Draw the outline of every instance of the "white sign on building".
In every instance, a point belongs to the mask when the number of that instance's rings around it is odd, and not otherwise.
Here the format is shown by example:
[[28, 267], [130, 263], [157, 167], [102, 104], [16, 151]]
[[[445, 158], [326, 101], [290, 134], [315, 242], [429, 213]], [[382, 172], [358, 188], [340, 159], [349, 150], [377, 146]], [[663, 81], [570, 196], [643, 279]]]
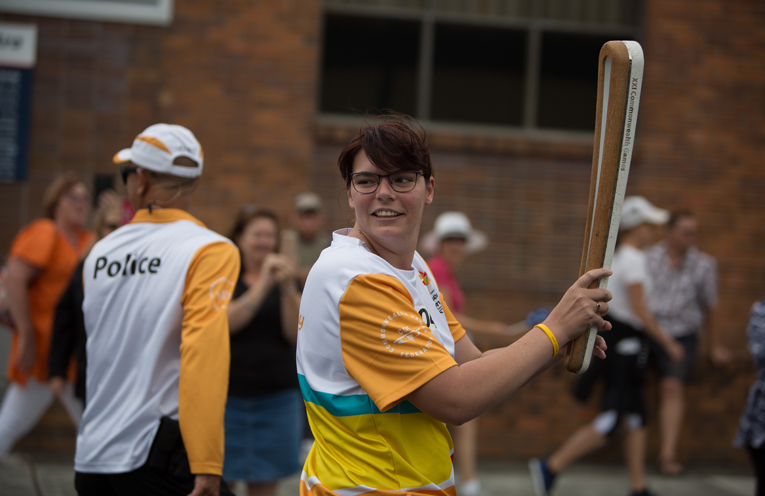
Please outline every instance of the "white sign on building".
[[0, 23], [0, 66], [4, 67], [33, 68], [36, 63], [37, 41], [37, 25]]
[[173, 0], [0, 0], [0, 12], [52, 17], [140, 24], [169, 25], [173, 18]]

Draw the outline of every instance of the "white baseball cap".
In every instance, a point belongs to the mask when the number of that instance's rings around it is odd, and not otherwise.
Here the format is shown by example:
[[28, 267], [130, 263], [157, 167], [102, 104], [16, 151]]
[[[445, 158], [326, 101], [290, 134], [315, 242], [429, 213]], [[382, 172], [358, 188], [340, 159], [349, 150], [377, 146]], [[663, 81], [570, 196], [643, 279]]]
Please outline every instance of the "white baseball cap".
[[669, 211], [655, 207], [648, 200], [641, 196], [630, 196], [625, 199], [622, 206], [621, 219], [619, 229], [623, 231], [629, 230], [641, 224], [646, 223], [656, 225], [663, 225], [669, 220], [670, 216]]
[[[193, 178], [201, 176], [203, 167], [203, 152], [201, 146], [191, 131], [181, 125], [165, 124], [154, 124], [146, 129], [136, 137], [131, 147], [122, 150], [115, 155], [113, 160], [116, 164], [130, 162], [138, 166], [156, 172], [180, 177]], [[191, 167], [173, 164], [177, 157], [187, 157], [196, 163], [199, 167]]]
[[488, 242], [487, 236], [483, 232], [473, 229], [468, 217], [464, 213], [455, 211], [449, 211], [441, 214], [437, 218], [434, 226], [434, 230], [425, 235], [421, 244], [422, 251], [428, 254], [437, 252], [441, 241], [448, 238], [461, 238], [466, 240], [466, 249], [469, 254], [483, 250], [487, 246]]

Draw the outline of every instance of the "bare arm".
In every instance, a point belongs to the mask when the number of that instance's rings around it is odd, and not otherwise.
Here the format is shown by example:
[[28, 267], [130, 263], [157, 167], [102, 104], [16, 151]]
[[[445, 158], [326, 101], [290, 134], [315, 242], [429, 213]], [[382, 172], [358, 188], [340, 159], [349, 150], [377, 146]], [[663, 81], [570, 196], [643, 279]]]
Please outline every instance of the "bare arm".
[[[446, 423], [459, 425], [480, 415], [506, 398], [560, 360], [562, 355], [551, 358], [553, 348], [549, 339], [540, 329], [529, 333], [508, 347], [489, 351], [464, 364], [448, 369], [409, 395], [408, 399], [422, 411]], [[599, 343], [604, 350], [606, 345], [599, 336]], [[458, 344], [464, 342], [469, 340], [463, 339]]]
[[297, 289], [295, 280], [298, 270], [296, 262], [293, 260], [298, 257], [293, 257], [283, 254], [276, 254], [273, 258], [273, 280], [279, 285], [280, 297], [280, 307], [282, 326], [282, 335], [289, 342], [293, 344], [297, 343], [298, 321], [301, 296]]
[[12, 257], [8, 262], [8, 273], [7, 280], [9, 307], [19, 338], [19, 352], [16, 367], [22, 372], [28, 372], [34, 364], [35, 358], [35, 342], [34, 329], [31, 317], [29, 303], [29, 288], [42, 270], [16, 257]]
[[268, 280], [264, 280], [265, 275], [261, 275], [261, 277], [257, 284], [251, 287], [237, 299], [231, 301], [228, 311], [229, 327], [230, 334], [235, 334], [239, 332], [249, 323], [260, 308], [269, 292], [271, 291], [272, 285]]
[[471, 332], [482, 334], [504, 335], [508, 334], [509, 325], [499, 321], [489, 321], [471, 317], [466, 315], [463, 313], [454, 314], [455, 316], [465, 329]]
[[235, 334], [241, 331], [252, 319], [257, 314], [266, 298], [273, 289], [274, 285], [283, 281], [280, 275], [280, 267], [286, 263], [286, 258], [282, 255], [274, 253], [270, 253], [264, 258], [261, 269], [258, 281], [237, 299], [232, 301], [228, 311], [229, 325], [229, 333]]
[[[467, 330], [471, 332], [491, 334], [497, 334], [506, 335], [509, 327], [508, 325], [498, 321], [488, 321], [471, 317], [464, 314], [455, 312], [455, 316], [462, 326]], [[439, 290], [445, 302], [450, 308], [454, 308], [451, 292], [448, 288], [444, 287]]]
[[642, 283], [631, 284], [627, 287], [628, 293], [633, 311], [644, 324], [646, 334], [663, 348], [674, 362], [678, 362], [682, 361], [684, 354], [684, 348], [680, 345], [678, 341], [663, 331], [654, 317], [645, 304], [643, 287]]
[[295, 345], [297, 341], [299, 311], [301, 298], [301, 294], [296, 290], [294, 280], [290, 283], [280, 285], [280, 306], [282, 325], [282, 333], [285, 339]]
[[229, 333], [235, 334], [241, 331], [259, 311], [263, 303], [273, 289], [274, 285], [278, 285], [280, 293], [280, 309], [282, 321], [282, 335], [290, 342], [294, 344], [297, 339], [297, 330], [300, 301], [300, 295], [295, 286], [294, 280], [296, 271], [295, 266], [285, 255], [272, 253], [264, 259], [259, 280], [237, 299], [232, 301], [229, 307]]
[[[482, 352], [474, 345], [470, 339], [466, 336], [455, 344], [455, 358], [457, 363], [461, 365], [469, 361], [485, 357], [500, 352], [505, 348], [498, 348], [489, 350]], [[521, 386], [525, 385], [540, 375], [561, 360], [564, 357], [562, 349], [557, 356], [551, 358]], [[598, 336], [596, 340], [594, 355], [601, 359], [605, 358], [605, 351], [607, 348], [605, 342], [602, 337]]]
[[[459, 425], [479, 415], [509, 396], [546, 367], [550, 367], [553, 348], [551, 341], [543, 331], [536, 328], [508, 347], [482, 354], [466, 339], [458, 341], [455, 356], [459, 365], [446, 370], [410, 394], [407, 399], [424, 412], [446, 423]], [[599, 269], [586, 273], [570, 288], [545, 322], [554, 334], [561, 348], [567, 343], [585, 331], [588, 325], [595, 324], [600, 329], [609, 329], [611, 325], [598, 314], [596, 303], [610, 300], [610, 292], [600, 289], [585, 289], [593, 280], [610, 275], [610, 271]]]
[[724, 326], [719, 325], [718, 319], [719, 313], [716, 307], [707, 309], [706, 315], [704, 321], [704, 325], [706, 332], [710, 340], [710, 357], [714, 366], [721, 367], [731, 361], [731, 355], [730, 351], [724, 344], [723, 333]]
[[307, 277], [312, 267], [313, 266], [306, 266], [308, 267], [302, 266], [304, 267], [299, 267], [297, 271], [297, 276], [300, 281], [302, 287], [303, 285], [304, 288], [307, 278]]

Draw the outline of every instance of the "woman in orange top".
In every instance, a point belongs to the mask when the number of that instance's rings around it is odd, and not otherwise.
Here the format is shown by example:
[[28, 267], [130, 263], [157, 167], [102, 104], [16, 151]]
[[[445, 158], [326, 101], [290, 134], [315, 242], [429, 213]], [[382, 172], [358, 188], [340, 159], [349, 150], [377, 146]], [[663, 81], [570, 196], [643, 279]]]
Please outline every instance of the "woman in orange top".
[[[84, 229], [90, 207], [90, 195], [84, 183], [74, 173], [67, 173], [54, 180], [43, 197], [45, 218], [34, 221], [23, 229], [15, 238], [9, 255], [7, 285], [10, 312], [15, 325], [7, 376], [11, 381], [0, 409], [0, 458], [10, 450], [16, 441], [28, 432], [34, 426], [55, 397], [48, 387], [48, 358], [55, 307], [84, 251], [92, 242], [92, 234]], [[74, 422], [78, 425], [83, 409], [76, 400], [70, 384], [61, 399]]]

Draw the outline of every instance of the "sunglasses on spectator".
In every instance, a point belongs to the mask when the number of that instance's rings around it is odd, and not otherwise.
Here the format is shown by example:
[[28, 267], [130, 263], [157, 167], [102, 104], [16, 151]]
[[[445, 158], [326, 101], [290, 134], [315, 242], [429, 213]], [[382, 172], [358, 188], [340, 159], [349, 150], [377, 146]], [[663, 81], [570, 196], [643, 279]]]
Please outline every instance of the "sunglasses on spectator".
[[127, 184], [127, 179], [129, 175], [137, 172], [138, 168], [139, 167], [131, 166], [122, 166], [124, 167], [120, 167], [120, 171], [122, 179], [124, 184]]

